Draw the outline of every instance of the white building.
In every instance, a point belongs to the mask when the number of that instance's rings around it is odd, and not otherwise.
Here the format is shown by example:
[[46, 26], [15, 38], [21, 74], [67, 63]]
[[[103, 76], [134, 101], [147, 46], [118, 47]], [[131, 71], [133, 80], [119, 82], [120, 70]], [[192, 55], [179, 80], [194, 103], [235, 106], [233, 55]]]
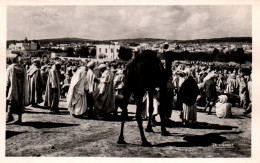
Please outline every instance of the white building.
[[15, 44], [10, 44], [9, 46], [9, 50], [37, 50], [37, 43], [31, 42], [29, 43], [17, 43], [14, 45]]
[[[114, 44], [116, 45], [109, 44], [111, 45], [104, 44], [100, 44], [102, 45], [96, 45], [96, 55], [97, 59], [108, 59], [112, 60], [119, 59], [118, 55], [119, 53], [120, 45]], [[104, 55], [103, 56], [103, 57], [100, 56]]]

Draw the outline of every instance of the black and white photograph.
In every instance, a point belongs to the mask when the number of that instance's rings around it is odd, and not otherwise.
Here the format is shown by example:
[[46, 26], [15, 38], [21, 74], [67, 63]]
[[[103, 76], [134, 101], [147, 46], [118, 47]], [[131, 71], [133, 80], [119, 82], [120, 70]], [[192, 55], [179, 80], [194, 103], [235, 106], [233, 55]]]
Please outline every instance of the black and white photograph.
[[4, 131], [4, 157], [66, 157], [97, 158], [241, 158], [252, 159], [252, 115], [257, 108], [253, 108], [252, 78], [257, 74], [252, 65], [254, 56], [253, 39], [253, 4], [195, 5], [172, 4], [162, 5], [121, 5], [48, 5], [6, 5], [5, 55], [3, 53], [2, 91], [5, 95], [1, 102], [6, 111], [2, 113], [5, 120], [2, 125]]

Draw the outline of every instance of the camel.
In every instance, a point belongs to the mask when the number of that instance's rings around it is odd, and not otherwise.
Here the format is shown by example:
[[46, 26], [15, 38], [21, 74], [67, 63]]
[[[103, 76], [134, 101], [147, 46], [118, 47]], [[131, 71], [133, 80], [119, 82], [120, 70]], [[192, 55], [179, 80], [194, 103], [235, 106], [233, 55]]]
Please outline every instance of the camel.
[[[135, 57], [132, 61], [127, 67], [125, 75], [125, 78], [123, 90], [123, 98], [122, 115], [121, 113], [122, 118], [121, 129], [119, 139], [117, 143], [120, 144], [126, 144], [123, 134], [124, 130], [124, 124], [126, 119], [128, 115], [127, 111], [127, 107], [130, 96], [133, 92], [134, 97], [137, 107], [136, 114], [136, 118], [140, 132], [142, 142], [142, 146], [150, 146], [152, 145], [146, 138], [144, 134], [142, 122], [142, 114], [141, 116], [142, 108], [142, 100], [144, 95], [146, 91], [148, 91], [149, 103], [149, 117], [146, 132], [153, 132], [151, 121], [153, 110], [153, 99], [152, 101], [154, 89], [158, 87], [160, 90], [160, 96], [159, 101], [160, 103], [159, 110], [161, 122], [161, 131], [163, 136], [169, 136], [170, 134], [165, 127], [165, 117], [166, 117], [164, 109], [166, 109], [166, 92], [167, 82], [168, 78], [171, 73], [169, 62], [166, 62], [166, 69], [163, 66], [160, 60], [157, 56], [157, 53], [152, 51], [146, 50], [139, 55]], [[168, 71], [166, 70], [168, 68]]]

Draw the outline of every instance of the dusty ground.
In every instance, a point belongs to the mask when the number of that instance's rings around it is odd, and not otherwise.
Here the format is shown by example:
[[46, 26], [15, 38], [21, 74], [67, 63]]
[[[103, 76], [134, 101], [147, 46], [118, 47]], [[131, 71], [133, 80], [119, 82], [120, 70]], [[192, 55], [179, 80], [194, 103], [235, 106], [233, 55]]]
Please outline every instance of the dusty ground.
[[[125, 132], [125, 139], [128, 144], [119, 146], [116, 142], [118, 138], [121, 124], [118, 119], [99, 120], [81, 119], [73, 118], [66, 109], [66, 102], [61, 100], [60, 105], [61, 109], [61, 114], [57, 115], [48, 114], [48, 110], [40, 108], [27, 107], [26, 112], [23, 116], [23, 125], [6, 124], [6, 156], [55, 156], [69, 156], [76, 157], [78, 156], [91, 157], [168, 157], [172, 158], [181, 157], [251, 157], [251, 115], [246, 116], [242, 116], [243, 110], [238, 108], [232, 108], [234, 117], [230, 119], [223, 119], [217, 118], [215, 114], [209, 115], [204, 113], [198, 112], [198, 126], [194, 128], [188, 127], [183, 127], [179, 115], [179, 111], [173, 111], [171, 119], [177, 122], [168, 128], [172, 136], [165, 137], [160, 135], [160, 126], [153, 127], [155, 133], [145, 133], [147, 138], [153, 145], [153, 147], [144, 147], [140, 146], [141, 143], [139, 131], [134, 117], [135, 105], [129, 105], [128, 108], [130, 113], [129, 116], [134, 118], [126, 123]], [[146, 126], [147, 120], [142, 123]]]

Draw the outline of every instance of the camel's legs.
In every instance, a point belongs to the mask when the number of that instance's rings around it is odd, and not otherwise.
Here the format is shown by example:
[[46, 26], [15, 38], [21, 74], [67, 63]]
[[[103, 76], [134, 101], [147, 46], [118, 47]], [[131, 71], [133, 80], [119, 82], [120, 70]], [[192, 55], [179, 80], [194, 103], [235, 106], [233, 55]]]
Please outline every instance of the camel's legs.
[[167, 97], [166, 96], [166, 85], [162, 85], [160, 89], [160, 100], [159, 111], [161, 122], [161, 131], [163, 136], [167, 136], [171, 134], [166, 130], [165, 125], [166, 127], [166, 112], [167, 108], [166, 101]]
[[124, 93], [123, 102], [122, 111], [121, 118], [122, 116], [121, 129], [119, 139], [117, 143], [120, 144], [124, 144], [126, 143], [124, 139], [124, 125], [128, 115], [127, 107], [131, 93], [131, 91], [130, 90], [126, 90], [125, 88]]
[[138, 125], [140, 132], [142, 143], [143, 146], [151, 146], [151, 143], [147, 141], [145, 136], [144, 134], [142, 120], [142, 114], [141, 116], [142, 110], [142, 101], [144, 93], [144, 92], [140, 93], [135, 93], [137, 108], [136, 113], [136, 117]]
[[153, 110], [154, 112], [153, 101], [153, 93], [154, 91], [153, 90], [149, 90], [148, 92], [149, 100], [149, 117], [147, 126], [146, 131], [147, 132], [153, 132], [152, 125], [151, 125]]

